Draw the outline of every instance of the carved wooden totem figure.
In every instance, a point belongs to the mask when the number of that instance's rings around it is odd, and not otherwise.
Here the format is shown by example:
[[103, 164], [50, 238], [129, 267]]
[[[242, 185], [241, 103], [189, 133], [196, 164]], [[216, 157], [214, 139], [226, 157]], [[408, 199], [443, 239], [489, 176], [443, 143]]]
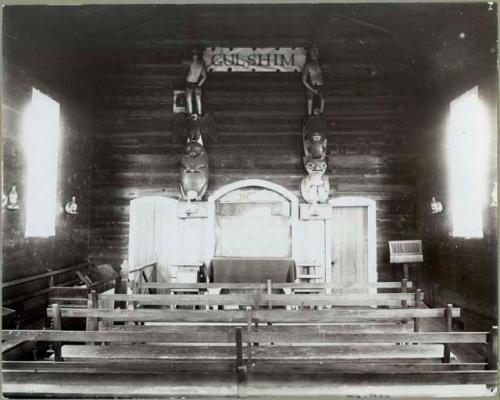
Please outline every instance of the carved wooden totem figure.
[[325, 159], [316, 159], [305, 156], [303, 159], [306, 170], [309, 174], [301, 179], [301, 193], [304, 200], [311, 204], [321, 203], [325, 203], [328, 201], [330, 186], [328, 177], [324, 176], [327, 166]]
[[316, 45], [313, 45], [308, 51], [306, 64], [304, 66], [302, 72], [302, 82], [306, 89], [307, 103], [307, 114], [310, 115], [323, 113], [325, 104], [325, 100], [322, 91], [324, 81], [321, 67], [319, 63], [319, 51]]
[[206, 192], [208, 187], [209, 173], [209, 164], [208, 155], [204, 147], [199, 143], [195, 141], [189, 141], [186, 145], [181, 156], [180, 179], [180, 192], [183, 200], [193, 201], [202, 199]]
[[186, 86], [185, 90], [186, 94], [187, 111], [189, 115], [194, 114], [194, 102], [196, 105], [196, 113], [201, 116], [202, 114], [202, 102], [201, 98], [202, 94], [202, 86], [207, 77], [207, 71], [199, 50], [193, 50], [192, 59], [189, 65], [189, 71], [186, 80]]
[[326, 159], [327, 143], [327, 136], [328, 126], [326, 118], [320, 115], [307, 116], [303, 128], [303, 138], [304, 152], [306, 157], [310, 157], [316, 159]]

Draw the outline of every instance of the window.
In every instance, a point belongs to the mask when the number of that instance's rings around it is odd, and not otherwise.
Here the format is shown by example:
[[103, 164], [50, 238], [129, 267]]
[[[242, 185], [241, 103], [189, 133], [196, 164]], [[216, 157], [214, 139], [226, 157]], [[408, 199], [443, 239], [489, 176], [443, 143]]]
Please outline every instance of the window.
[[56, 202], [57, 190], [58, 143], [59, 133], [59, 103], [50, 98], [41, 92], [33, 88], [31, 102], [26, 111], [24, 123], [24, 146], [27, 165], [26, 200], [26, 223], [25, 236], [49, 237], [55, 235]]
[[452, 233], [453, 237], [478, 238], [483, 238], [482, 208], [485, 197], [486, 151], [486, 114], [478, 96], [478, 90], [477, 85], [450, 103], [450, 116], [448, 130], [448, 141], [447, 145], [448, 157], [450, 200], [450, 205], [452, 217]]

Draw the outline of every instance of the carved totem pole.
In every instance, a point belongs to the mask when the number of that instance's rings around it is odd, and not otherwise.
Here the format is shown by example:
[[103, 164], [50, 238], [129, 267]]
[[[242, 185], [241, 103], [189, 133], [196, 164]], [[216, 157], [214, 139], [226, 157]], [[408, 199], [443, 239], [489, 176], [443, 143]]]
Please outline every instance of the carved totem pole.
[[301, 180], [301, 193], [304, 200], [311, 204], [326, 203], [329, 196], [329, 181], [327, 176], [324, 176], [326, 171], [327, 165], [326, 153], [327, 149], [327, 138], [328, 124], [326, 119], [323, 115], [325, 101], [322, 93], [323, 79], [321, 68], [318, 59], [318, 49], [314, 44], [308, 52], [308, 57], [302, 73], [302, 81], [306, 89], [307, 103], [307, 114], [304, 120], [303, 127], [303, 142], [304, 152], [303, 163], [308, 174]]
[[206, 134], [213, 140], [217, 140], [217, 133], [214, 116], [208, 113], [202, 114], [202, 109], [201, 88], [207, 77], [207, 72], [199, 51], [195, 50], [193, 53], [193, 58], [189, 65], [189, 70], [186, 80], [186, 86], [185, 90], [186, 94], [187, 112], [182, 122], [182, 131], [187, 137], [187, 141], [182, 153], [180, 163], [180, 193], [183, 200], [192, 201], [201, 200], [207, 191], [209, 176], [209, 169], [208, 154], [203, 145], [203, 135]]

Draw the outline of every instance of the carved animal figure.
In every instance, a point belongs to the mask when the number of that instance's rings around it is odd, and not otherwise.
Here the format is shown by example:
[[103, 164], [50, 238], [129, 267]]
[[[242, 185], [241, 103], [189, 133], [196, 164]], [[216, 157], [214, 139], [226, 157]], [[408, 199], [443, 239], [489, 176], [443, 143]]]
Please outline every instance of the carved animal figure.
[[209, 165], [208, 154], [202, 145], [196, 142], [189, 142], [185, 147], [181, 156], [180, 165], [180, 191], [181, 195], [184, 200], [201, 200], [207, 191], [209, 176]]
[[313, 159], [309, 157], [304, 157], [304, 162], [306, 170], [309, 174], [301, 179], [301, 194], [305, 201], [311, 204], [320, 203], [326, 203], [328, 199], [330, 187], [328, 177], [324, 176], [327, 166], [326, 161], [321, 159]]

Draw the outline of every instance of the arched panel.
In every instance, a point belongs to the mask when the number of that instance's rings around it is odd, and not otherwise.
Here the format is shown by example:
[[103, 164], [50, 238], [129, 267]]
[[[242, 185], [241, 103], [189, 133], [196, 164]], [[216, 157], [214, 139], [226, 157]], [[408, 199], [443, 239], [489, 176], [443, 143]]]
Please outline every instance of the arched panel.
[[296, 228], [298, 219], [298, 198], [285, 188], [279, 185], [263, 180], [251, 179], [237, 182], [224, 186], [208, 198], [209, 216], [209, 252], [207, 262], [213, 257], [295, 257]]

